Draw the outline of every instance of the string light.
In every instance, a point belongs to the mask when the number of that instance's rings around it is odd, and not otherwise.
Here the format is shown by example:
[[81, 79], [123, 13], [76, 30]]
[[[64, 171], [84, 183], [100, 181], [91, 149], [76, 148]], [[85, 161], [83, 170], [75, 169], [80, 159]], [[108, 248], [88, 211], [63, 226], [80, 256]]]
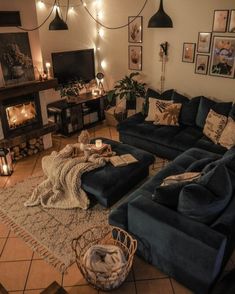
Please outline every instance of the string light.
[[39, 9], [43, 9], [45, 6], [45, 4], [43, 0], [41, 0], [37, 2]]
[[104, 36], [104, 30], [102, 28], [98, 30], [98, 34], [102, 39]]

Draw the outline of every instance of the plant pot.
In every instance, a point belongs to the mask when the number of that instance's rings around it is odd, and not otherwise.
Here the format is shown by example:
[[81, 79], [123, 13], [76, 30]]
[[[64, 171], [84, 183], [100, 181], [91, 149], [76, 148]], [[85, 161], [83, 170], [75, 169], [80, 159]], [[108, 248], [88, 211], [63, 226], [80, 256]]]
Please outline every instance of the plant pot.
[[23, 66], [13, 66], [11, 69], [13, 79], [14, 78], [19, 78], [23, 76], [24, 75], [24, 71], [22, 67]]
[[136, 109], [136, 99], [132, 100], [127, 100], [126, 103], [126, 108], [129, 109]]

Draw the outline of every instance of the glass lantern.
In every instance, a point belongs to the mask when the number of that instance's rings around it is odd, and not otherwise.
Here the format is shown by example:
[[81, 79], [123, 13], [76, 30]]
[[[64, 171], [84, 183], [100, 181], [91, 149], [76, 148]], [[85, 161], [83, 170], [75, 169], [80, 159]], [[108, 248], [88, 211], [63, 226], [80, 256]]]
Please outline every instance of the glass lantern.
[[10, 176], [12, 174], [13, 170], [13, 166], [11, 154], [9, 149], [4, 148], [0, 148], [0, 175], [3, 176]]

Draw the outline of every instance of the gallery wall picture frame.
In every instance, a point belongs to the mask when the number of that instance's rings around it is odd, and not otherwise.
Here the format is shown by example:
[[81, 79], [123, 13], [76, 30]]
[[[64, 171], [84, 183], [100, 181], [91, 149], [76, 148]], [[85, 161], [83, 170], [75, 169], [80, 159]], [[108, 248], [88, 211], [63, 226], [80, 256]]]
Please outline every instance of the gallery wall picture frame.
[[131, 43], [142, 43], [143, 41], [143, 17], [141, 16], [129, 16], [128, 19], [128, 24], [129, 22], [128, 29], [128, 42]]
[[209, 74], [213, 76], [229, 78], [234, 78], [235, 68], [235, 37], [229, 36], [214, 36], [213, 38], [211, 55], [210, 66]]
[[213, 32], [226, 32], [227, 26], [229, 15], [229, 10], [214, 10], [213, 26], [212, 29]]
[[143, 49], [142, 46], [130, 45], [128, 47], [128, 53], [129, 65], [129, 69], [132, 70], [141, 71], [142, 69], [142, 53]]
[[228, 28], [228, 32], [233, 33], [235, 33], [235, 10], [231, 10], [230, 15], [229, 23]]
[[182, 62], [194, 63], [195, 55], [195, 53], [196, 43], [194, 43], [184, 42], [183, 45], [183, 51], [182, 58]]
[[208, 70], [209, 59], [209, 55], [199, 54], [196, 55], [195, 68], [195, 73], [197, 74], [206, 75]]
[[198, 35], [197, 52], [200, 53], [208, 53], [210, 52], [211, 38], [212, 33], [210, 32], [199, 32]]

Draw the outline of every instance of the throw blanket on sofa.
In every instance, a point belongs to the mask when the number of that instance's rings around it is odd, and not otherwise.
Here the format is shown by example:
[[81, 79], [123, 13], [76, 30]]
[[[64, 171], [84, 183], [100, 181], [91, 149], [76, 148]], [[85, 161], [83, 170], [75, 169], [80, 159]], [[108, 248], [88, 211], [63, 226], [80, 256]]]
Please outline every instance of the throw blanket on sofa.
[[[118, 285], [120, 281], [117, 279], [122, 277], [123, 269], [127, 262], [124, 254], [122, 250], [118, 246], [112, 245], [95, 245], [90, 247], [84, 255], [83, 262], [90, 277], [95, 280], [97, 279], [100, 282], [104, 282], [108, 279], [110, 281], [117, 282]], [[113, 287], [115, 285], [112, 283]]]
[[87, 209], [89, 206], [89, 200], [86, 193], [81, 187], [81, 177], [84, 173], [106, 165], [106, 159], [97, 154], [88, 155], [88, 154], [82, 157], [72, 158], [76, 145], [67, 145], [64, 149], [59, 152], [54, 151], [48, 156], [43, 157], [42, 162], [42, 168], [46, 178], [33, 192], [30, 199], [25, 202], [24, 206], [31, 206], [42, 205], [43, 207], [65, 209], [78, 208]]

